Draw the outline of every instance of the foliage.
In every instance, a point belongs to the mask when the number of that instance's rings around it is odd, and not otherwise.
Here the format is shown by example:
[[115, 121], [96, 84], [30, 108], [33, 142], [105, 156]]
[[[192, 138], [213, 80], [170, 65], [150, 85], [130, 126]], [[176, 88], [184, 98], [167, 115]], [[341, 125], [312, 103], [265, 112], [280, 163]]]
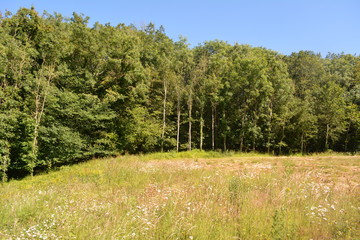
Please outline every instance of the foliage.
[[66, 18], [56, 13], [39, 15], [34, 8], [20, 8], [16, 14], [8, 13], [0, 18], [0, 124], [0, 170], [2, 180], [26, 176], [66, 164], [70, 164], [92, 158], [117, 154], [177, 151], [197, 149], [219, 151], [261, 152], [271, 154], [302, 154], [333, 150], [354, 153], [360, 151], [360, 57], [347, 54], [330, 54], [324, 58], [309, 51], [302, 51], [285, 56], [271, 50], [236, 44], [232, 45], [223, 41], [208, 41], [191, 49], [185, 38], [174, 41], [167, 36], [163, 27], [156, 28], [154, 24], [149, 24], [142, 29], [122, 24], [115, 26], [97, 23], [90, 27], [88, 17], [74, 13], [72, 17]]

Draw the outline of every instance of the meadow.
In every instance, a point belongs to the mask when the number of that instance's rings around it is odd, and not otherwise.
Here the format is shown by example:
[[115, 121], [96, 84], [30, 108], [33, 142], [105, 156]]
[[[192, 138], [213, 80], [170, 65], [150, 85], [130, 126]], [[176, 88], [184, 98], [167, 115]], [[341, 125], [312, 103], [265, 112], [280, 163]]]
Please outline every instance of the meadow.
[[121, 156], [114, 158], [98, 159], [72, 166], [65, 166], [56, 171], [20, 180], [13, 180], [0, 186], [0, 239], [360, 239], [360, 156], [331, 155], [287, 156], [279, 157], [255, 154], [196, 152], [170, 153], [130, 156]]

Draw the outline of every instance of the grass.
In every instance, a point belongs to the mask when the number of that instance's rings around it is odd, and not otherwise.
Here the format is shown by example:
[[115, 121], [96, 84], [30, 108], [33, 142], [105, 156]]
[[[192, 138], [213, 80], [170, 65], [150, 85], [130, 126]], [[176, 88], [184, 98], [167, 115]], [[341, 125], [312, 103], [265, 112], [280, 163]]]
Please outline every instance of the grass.
[[11, 181], [0, 186], [0, 239], [360, 239], [360, 156], [324, 155], [284, 157], [276, 157], [257, 154], [243, 154], [193, 151], [189, 153], [162, 153], [95, 160], [72, 166], [63, 167], [58, 171], [17, 181]]
[[191, 151], [178, 152], [172, 151], [174, 152], [152, 153], [143, 155], [139, 155], [136, 157], [140, 157], [143, 160], [159, 160], [180, 159], [188, 159], [207, 158], [205, 159], [212, 158], [236, 157], [241, 157], [248, 156], [246, 157], [255, 156], [269, 156], [271, 155], [260, 154], [256, 152], [244, 153], [237, 152], [231, 151], [224, 152], [218, 151], [209, 151], [193, 150]]

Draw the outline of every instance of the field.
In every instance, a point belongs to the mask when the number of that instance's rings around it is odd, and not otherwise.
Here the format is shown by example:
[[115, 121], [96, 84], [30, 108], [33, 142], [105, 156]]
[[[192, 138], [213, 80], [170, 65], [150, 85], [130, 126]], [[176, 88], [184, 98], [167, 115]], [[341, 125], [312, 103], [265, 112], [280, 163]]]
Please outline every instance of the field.
[[0, 185], [0, 239], [360, 239], [360, 156], [326, 155], [280, 157], [244, 154], [244, 155], [196, 152], [192, 153], [182, 153], [156, 154], [140, 156], [123, 156], [115, 158], [94, 160], [77, 165], [63, 167], [58, 171]]

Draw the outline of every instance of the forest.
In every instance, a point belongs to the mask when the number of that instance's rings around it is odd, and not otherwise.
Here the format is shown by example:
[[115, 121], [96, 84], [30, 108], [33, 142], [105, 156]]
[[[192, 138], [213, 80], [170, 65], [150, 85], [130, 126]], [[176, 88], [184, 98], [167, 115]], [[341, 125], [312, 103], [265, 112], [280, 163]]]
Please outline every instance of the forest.
[[261, 47], [254, 47], [217, 40], [208, 41], [191, 48], [184, 36], [175, 41], [166, 35], [164, 28], [151, 24], [141, 27], [122, 24], [114, 25], [97, 23], [89, 27], [89, 17], [75, 13], [70, 17], [45, 12], [41, 15], [33, 8], [21, 8], [14, 14], [6, 12], [0, 15], [0, 174], [2, 181], [34, 174], [64, 165], [111, 155], [169, 151], [203, 150], [248, 152], [253, 151], [274, 154], [304, 154], [328, 151], [356, 153], [360, 151], [360, 55], [330, 53], [325, 57], [311, 51], [301, 51], [286, 55]]

